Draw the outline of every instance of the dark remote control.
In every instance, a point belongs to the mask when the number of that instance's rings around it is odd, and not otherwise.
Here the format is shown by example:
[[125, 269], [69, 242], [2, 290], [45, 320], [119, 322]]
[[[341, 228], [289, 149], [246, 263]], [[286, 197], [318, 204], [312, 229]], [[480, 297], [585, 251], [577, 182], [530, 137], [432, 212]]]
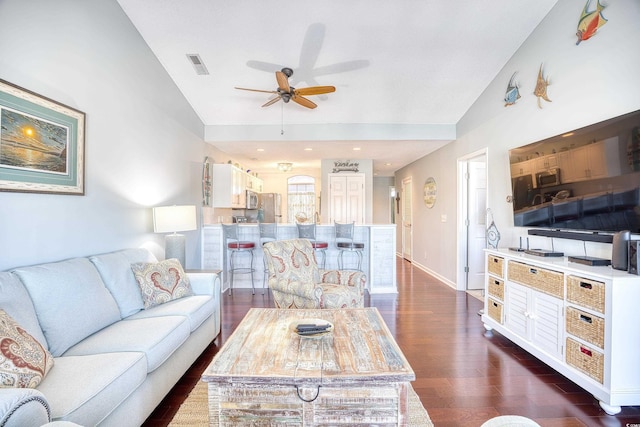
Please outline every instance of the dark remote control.
[[323, 332], [327, 331], [330, 327], [330, 325], [329, 324], [321, 325], [302, 324], [297, 326], [296, 331], [299, 333]]
[[300, 335], [311, 335], [320, 334], [328, 331], [326, 330], [328, 329], [324, 329], [320, 330], [308, 330], [298, 331], [297, 333]]

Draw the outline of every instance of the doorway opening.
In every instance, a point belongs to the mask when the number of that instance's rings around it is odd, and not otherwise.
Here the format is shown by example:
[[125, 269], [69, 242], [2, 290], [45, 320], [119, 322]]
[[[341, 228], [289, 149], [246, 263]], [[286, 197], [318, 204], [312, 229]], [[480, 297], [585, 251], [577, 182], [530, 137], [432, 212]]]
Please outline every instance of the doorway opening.
[[457, 279], [457, 289], [465, 291], [482, 291], [484, 287], [484, 249], [486, 245], [486, 212], [489, 190], [488, 185], [487, 148], [478, 151], [462, 157], [458, 159], [458, 215]]
[[412, 249], [413, 245], [412, 234], [412, 177], [407, 177], [402, 180], [402, 189], [401, 198], [402, 208], [401, 212], [402, 226], [402, 255], [405, 260], [412, 262]]

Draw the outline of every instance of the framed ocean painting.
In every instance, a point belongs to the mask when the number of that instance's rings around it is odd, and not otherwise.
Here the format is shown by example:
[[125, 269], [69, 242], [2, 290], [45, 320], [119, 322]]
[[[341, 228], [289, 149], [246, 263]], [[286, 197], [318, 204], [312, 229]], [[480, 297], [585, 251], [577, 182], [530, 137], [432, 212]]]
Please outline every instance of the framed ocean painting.
[[84, 159], [85, 113], [52, 100], [0, 79], [0, 191], [4, 191], [84, 195]]

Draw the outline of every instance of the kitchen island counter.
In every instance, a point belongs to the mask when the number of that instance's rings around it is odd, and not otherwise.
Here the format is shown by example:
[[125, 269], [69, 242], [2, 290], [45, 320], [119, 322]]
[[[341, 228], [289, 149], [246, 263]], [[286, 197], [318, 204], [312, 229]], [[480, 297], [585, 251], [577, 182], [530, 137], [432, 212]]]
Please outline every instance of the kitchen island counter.
[[[397, 293], [395, 249], [396, 229], [396, 224], [372, 224], [368, 225], [355, 225], [355, 241], [365, 243], [363, 255], [362, 270], [367, 276], [367, 289], [371, 294], [380, 293]], [[223, 269], [223, 290], [228, 288], [228, 267], [229, 262], [224, 243], [224, 239], [221, 224], [203, 225], [201, 242], [202, 246], [202, 269]], [[260, 289], [263, 285], [263, 252], [260, 244], [258, 223], [244, 223], [239, 225], [239, 239], [255, 242], [256, 246], [253, 259], [254, 271], [253, 276], [256, 289]], [[335, 227], [331, 224], [318, 224], [316, 230], [317, 240], [330, 243], [326, 255], [326, 269], [337, 269], [337, 263], [338, 251], [335, 244]], [[297, 228], [295, 224], [278, 224], [278, 240], [284, 240], [297, 238]], [[234, 277], [234, 289], [241, 288], [252, 288], [249, 274], [242, 274]], [[356, 254], [344, 254], [345, 268], [356, 268], [357, 263]], [[249, 266], [249, 257], [242, 256], [235, 259], [239, 267]]]

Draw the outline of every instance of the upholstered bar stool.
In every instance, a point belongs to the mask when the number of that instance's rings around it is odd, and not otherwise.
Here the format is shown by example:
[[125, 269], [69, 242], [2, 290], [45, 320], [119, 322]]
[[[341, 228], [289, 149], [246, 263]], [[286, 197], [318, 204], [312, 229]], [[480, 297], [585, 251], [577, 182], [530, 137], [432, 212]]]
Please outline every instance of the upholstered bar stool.
[[[253, 273], [255, 270], [253, 267], [253, 251], [255, 247], [255, 243], [250, 241], [243, 241], [238, 238], [238, 224], [224, 225], [222, 225], [230, 262], [229, 274], [230, 290], [230, 294], [232, 293], [234, 276], [235, 273], [247, 273], [251, 275], [252, 294], [255, 294]], [[250, 255], [250, 267], [236, 267], [234, 259], [237, 255], [244, 253]]]
[[[268, 242], [277, 240], [277, 223], [264, 223], [260, 222], [259, 225], [260, 242], [261, 246]], [[268, 269], [265, 257], [263, 255], [264, 273], [262, 289], [262, 294], [265, 295], [265, 285], [268, 279]]]
[[339, 252], [338, 257], [338, 268], [343, 271], [343, 254], [346, 252], [356, 253], [358, 257], [358, 266], [357, 270], [361, 270], [362, 261], [363, 257], [364, 243], [354, 241], [355, 228], [355, 224], [354, 222], [347, 224], [341, 224], [334, 221], [335, 230], [336, 246]]
[[306, 224], [296, 223], [298, 234], [298, 238], [307, 239], [310, 241], [314, 250], [322, 254], [322, 262], [320, 265], [320, 269], [325, 269], [326, 261], [326, 252], [328, 248], [328, 242], [316, 240], [316, 223]]

